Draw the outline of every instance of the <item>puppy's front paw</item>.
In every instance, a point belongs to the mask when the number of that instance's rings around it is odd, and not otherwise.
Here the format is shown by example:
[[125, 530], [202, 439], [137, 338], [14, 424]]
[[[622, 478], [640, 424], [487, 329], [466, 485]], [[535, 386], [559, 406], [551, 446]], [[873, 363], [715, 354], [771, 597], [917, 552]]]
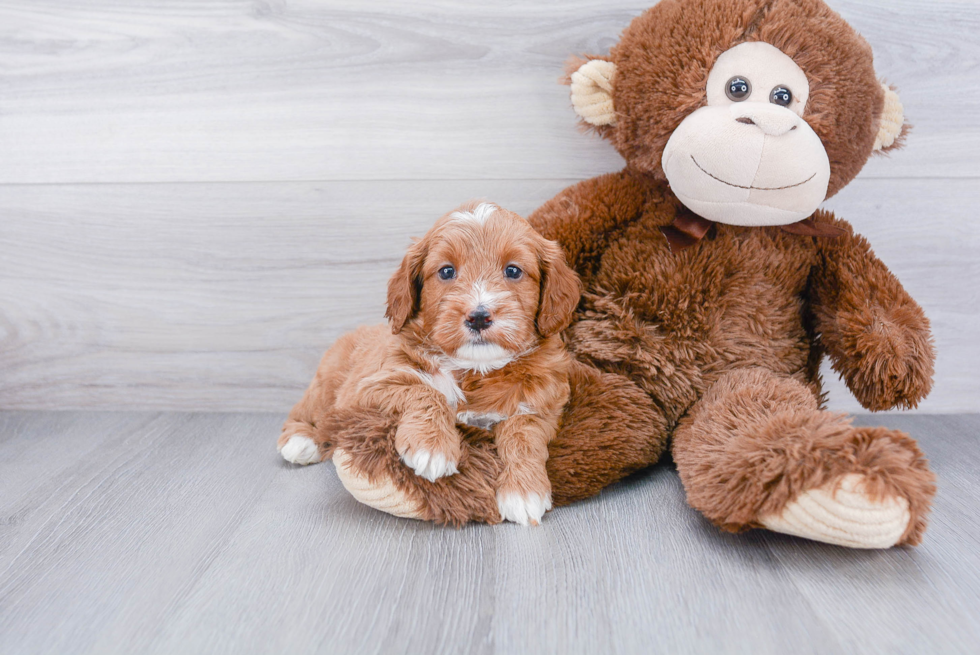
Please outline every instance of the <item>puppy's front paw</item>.
[[511, 521], [523, 525], [538, 525], [546, 511], [552, 509], [552, 502], [550, 493], [543, 494], [533, 493], [506, 492], [500, 491], [497, 495], [498, 508], [503, 520]]
[[305, 465], [316, 463], [322, 461], [322, 455], [313, 439], [303, 435], [294, 434], [279, 448], [279, 452], [285, 460], [294, 464]]
[[409, 416], [404, 418], [398, 427], [395, 437], [395, 446], [403, 462], [419, 476], [433, 482], [438, 479], [458, 473], [457, 464], [462, 456], [462, 444], [454, 423]]
[[424, 449], [418, 449], [401, 454], [401, 460], [419, 476], [433, 482], [437, 479], [458, 473], [457, 462], [440, 453], [433, 453]]

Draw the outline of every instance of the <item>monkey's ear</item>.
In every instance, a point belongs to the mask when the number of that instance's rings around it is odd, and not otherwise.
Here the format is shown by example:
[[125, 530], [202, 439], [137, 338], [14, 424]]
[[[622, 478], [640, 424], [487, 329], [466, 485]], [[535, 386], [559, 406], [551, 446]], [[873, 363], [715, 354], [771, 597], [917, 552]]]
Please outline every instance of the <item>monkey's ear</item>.
[[399, 268], [391, 277], [388, 285], [386, 314], [393, 334], [398, 334], [409, 320], [418, 313], [422, 283], [422, 270], [428, 249], [427, 243], [424, 239], [413, 244], [407, 252]]
[[613, 86], [616, 68], [614, 63], [601, 59], [591, 59], [580, 64], [570, 73], [571, 98], [574, 109], [580, 118], [589, 125], [600, 128], [615, 125], [615, 111], [613, 103]]
[[908, 129], [905, 124], [903, 107], [897, 92], [885, 83], [881, 83], [884, 93], [884, 97], [878, 132], [873, 147], [873, 152], [885, 152], [902, 147], [904, 134]]

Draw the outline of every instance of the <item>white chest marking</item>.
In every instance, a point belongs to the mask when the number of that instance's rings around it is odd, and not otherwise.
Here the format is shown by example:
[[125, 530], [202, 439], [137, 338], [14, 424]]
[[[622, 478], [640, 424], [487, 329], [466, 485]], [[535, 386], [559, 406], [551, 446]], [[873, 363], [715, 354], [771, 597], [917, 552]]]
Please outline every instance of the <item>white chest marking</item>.
[[492, 412], [488, 413], [480, 413], [471, 411], [457, 412], [457, 422], [462, 423], [487, 430], [489, 430], [496, 424], [508, 418], [505, 414]]
[[450, 407], [455, 408], [460, 401], [465, 401], [465, 396], [463, 392], [457, 384], [451, 373], [442, 367], [434, 374], [430, 374], [414, 368], [410, 370], [423, 382], [443, 395]]

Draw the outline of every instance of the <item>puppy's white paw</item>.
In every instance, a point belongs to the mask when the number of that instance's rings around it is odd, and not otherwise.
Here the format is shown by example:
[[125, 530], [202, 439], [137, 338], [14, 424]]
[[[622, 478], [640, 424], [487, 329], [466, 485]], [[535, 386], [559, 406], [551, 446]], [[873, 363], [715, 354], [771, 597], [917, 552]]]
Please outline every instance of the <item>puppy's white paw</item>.
[[431, 481], [458, 473], [456, 462], [450, 460], [441, 453], [433, 454], [423, 448], [400, 455], [403, 462], [419, 476]]
[[552, 509], [552, 502], [550, 494], [541, 495], [534, 493], [522, 494], [515, 492], [498, 492], [497, 496], [498, 508], [503, 519], [524, 525], [538, 525], [546, 511]]
[[299, 435], [294, 435], [280, 448], [280, 453], [285, 460], [295, 464], [306, 465], [320, 462], [322, 457], [316, 444], [311, 438]]

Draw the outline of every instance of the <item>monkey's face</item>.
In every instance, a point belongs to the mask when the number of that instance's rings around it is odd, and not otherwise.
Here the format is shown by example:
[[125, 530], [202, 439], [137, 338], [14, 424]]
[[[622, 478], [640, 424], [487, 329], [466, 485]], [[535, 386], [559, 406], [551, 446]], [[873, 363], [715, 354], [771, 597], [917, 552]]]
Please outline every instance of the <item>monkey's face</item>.
[[672, 192], [691, 210], [713, 221], [747, 226], [789, 224], [808, 218], [823, 200], [839, 191], [856, 176], [872, 154], [900, 147], [907, 129], [900, 99], [874, 72], [872, 49], [842, 18], [819, 0], [661, 0], [633, 21], [607, 56], [573, 60], [576, 69], [569, 75], [572, 105], [582, 121], [612, 143], [631, 169], [670, 183]]
[[718, 57], [707, 78], [706, 105], [689, 114], [670, 136], [663, 153], [662, 168], [676, 196], [695, 213], [716, 222], [747, 226], [780, 225], [797, 222], [810, 216], [827, 196], [831, 170], [828, 155], [819, 137], [802, 117], [810, 93], [806, 74], [792, 59], [770, 44], [750, 41], [731, 48]]

